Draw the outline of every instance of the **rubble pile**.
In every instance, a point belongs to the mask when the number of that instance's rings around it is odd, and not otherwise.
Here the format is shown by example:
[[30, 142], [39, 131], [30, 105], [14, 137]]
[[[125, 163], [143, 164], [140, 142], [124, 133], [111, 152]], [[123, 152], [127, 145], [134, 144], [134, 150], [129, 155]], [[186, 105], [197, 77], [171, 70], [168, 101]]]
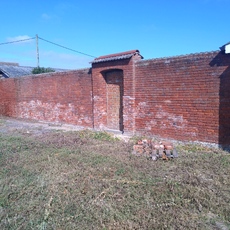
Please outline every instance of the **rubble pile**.
[[142, 140], [138, 140], [136, 144], [133, 147], [133, 154], [138, 155], [143, 155], [148, 157], [153, 160], [158, 160], [156, 159], [160, 158], [164, 160], [167, 160], [178, 157], [178, 154], [172, 143], [164, 141], [160, 142], [153, 141], [151, 140], [144, 139]]

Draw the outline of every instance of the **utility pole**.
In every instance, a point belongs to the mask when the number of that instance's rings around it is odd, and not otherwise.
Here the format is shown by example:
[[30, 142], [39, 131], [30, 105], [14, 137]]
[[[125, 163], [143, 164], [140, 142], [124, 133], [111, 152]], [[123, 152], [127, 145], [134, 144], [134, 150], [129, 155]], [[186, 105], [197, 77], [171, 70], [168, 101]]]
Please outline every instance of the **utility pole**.
[[38, 36], [36, 33], [36, 40], [37, 54], [37, 67], [39, 67], [39, 53], [38, 40]]

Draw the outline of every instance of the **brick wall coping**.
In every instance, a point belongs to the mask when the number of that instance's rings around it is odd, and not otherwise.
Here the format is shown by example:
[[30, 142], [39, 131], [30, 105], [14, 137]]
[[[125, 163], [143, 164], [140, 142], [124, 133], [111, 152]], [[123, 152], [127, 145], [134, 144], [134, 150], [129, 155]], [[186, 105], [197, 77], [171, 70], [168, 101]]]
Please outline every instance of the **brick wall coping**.
[[[72, 70], [68, 70], [61, 72], [50, 72], [38, 74], [34, 74], [17, 77], [14, 77], [14, 79], [28, 78], [33, 77], [33, 78], [38, 77], [47, 77], [51, 76], [49, 77], [56, 76], [62, 76], [68, 74], [70, 74], [76, 72], [83, 72], [88, 71], [89, 75], [91, 72], [90, 73], [91, 69], [92, 68], [84, 68], [80, 69]], [[4, 80], [2, 79], [0, 79], [0, 80]], [[8, 77], [7, 79], [9, 79]]]
[[149, 62], [149, 61], [153, 62], [170, 61], [174, 61], [190, 59], [196, 59], [203, 58], [205, 55], [208, 59], [209, 56], [211, 58], [216, 55], [221, 51], [218, 50], [214, 51], [207, 52], [193, 53], [184, 55], [172, 56], [167, 57], [153, 58], [151, 59], [139, 60], [136, 62], [137, 64], [141, 62], [141, 63], [145, 62]]

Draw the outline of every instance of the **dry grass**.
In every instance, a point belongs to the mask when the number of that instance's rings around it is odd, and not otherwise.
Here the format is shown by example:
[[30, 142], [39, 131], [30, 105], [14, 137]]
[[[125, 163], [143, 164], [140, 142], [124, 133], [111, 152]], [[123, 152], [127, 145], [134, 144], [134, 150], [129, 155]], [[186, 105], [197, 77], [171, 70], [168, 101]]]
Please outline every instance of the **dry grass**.
[[0, 134], [0, 229], [228, 229], [230, 225], [230, 156], [227, 152], [209, 149], [193, 145], [177, 146], [180, 157], [169, 161], [151, 161], [144, 157], [138, 157], [131, 154], [132, 142], [126, 143], [112, 137], [105, 133], [96, 133], [88, 131], [70, 132], [51, 132], [33, 135], [26, 133], [20, 132], [9, 135]]

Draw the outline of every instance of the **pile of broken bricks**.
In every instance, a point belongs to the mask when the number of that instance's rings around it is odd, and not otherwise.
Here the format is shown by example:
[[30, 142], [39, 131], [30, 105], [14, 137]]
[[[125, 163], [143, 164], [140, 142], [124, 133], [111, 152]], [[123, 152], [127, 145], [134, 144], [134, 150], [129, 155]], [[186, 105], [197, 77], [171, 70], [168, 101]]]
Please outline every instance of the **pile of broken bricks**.
[[172, 143], [164, 141], [156, 142], [151, 141], [153, 140], [144, 139], [142, 140], [138, 140], [136, 144], [133, 147], [133, 154], [138, 155], [142, 155], [146, 156], [155, 161], [160, 158], [160, 159], [167, 160], [178, 157], [178, 154]]

